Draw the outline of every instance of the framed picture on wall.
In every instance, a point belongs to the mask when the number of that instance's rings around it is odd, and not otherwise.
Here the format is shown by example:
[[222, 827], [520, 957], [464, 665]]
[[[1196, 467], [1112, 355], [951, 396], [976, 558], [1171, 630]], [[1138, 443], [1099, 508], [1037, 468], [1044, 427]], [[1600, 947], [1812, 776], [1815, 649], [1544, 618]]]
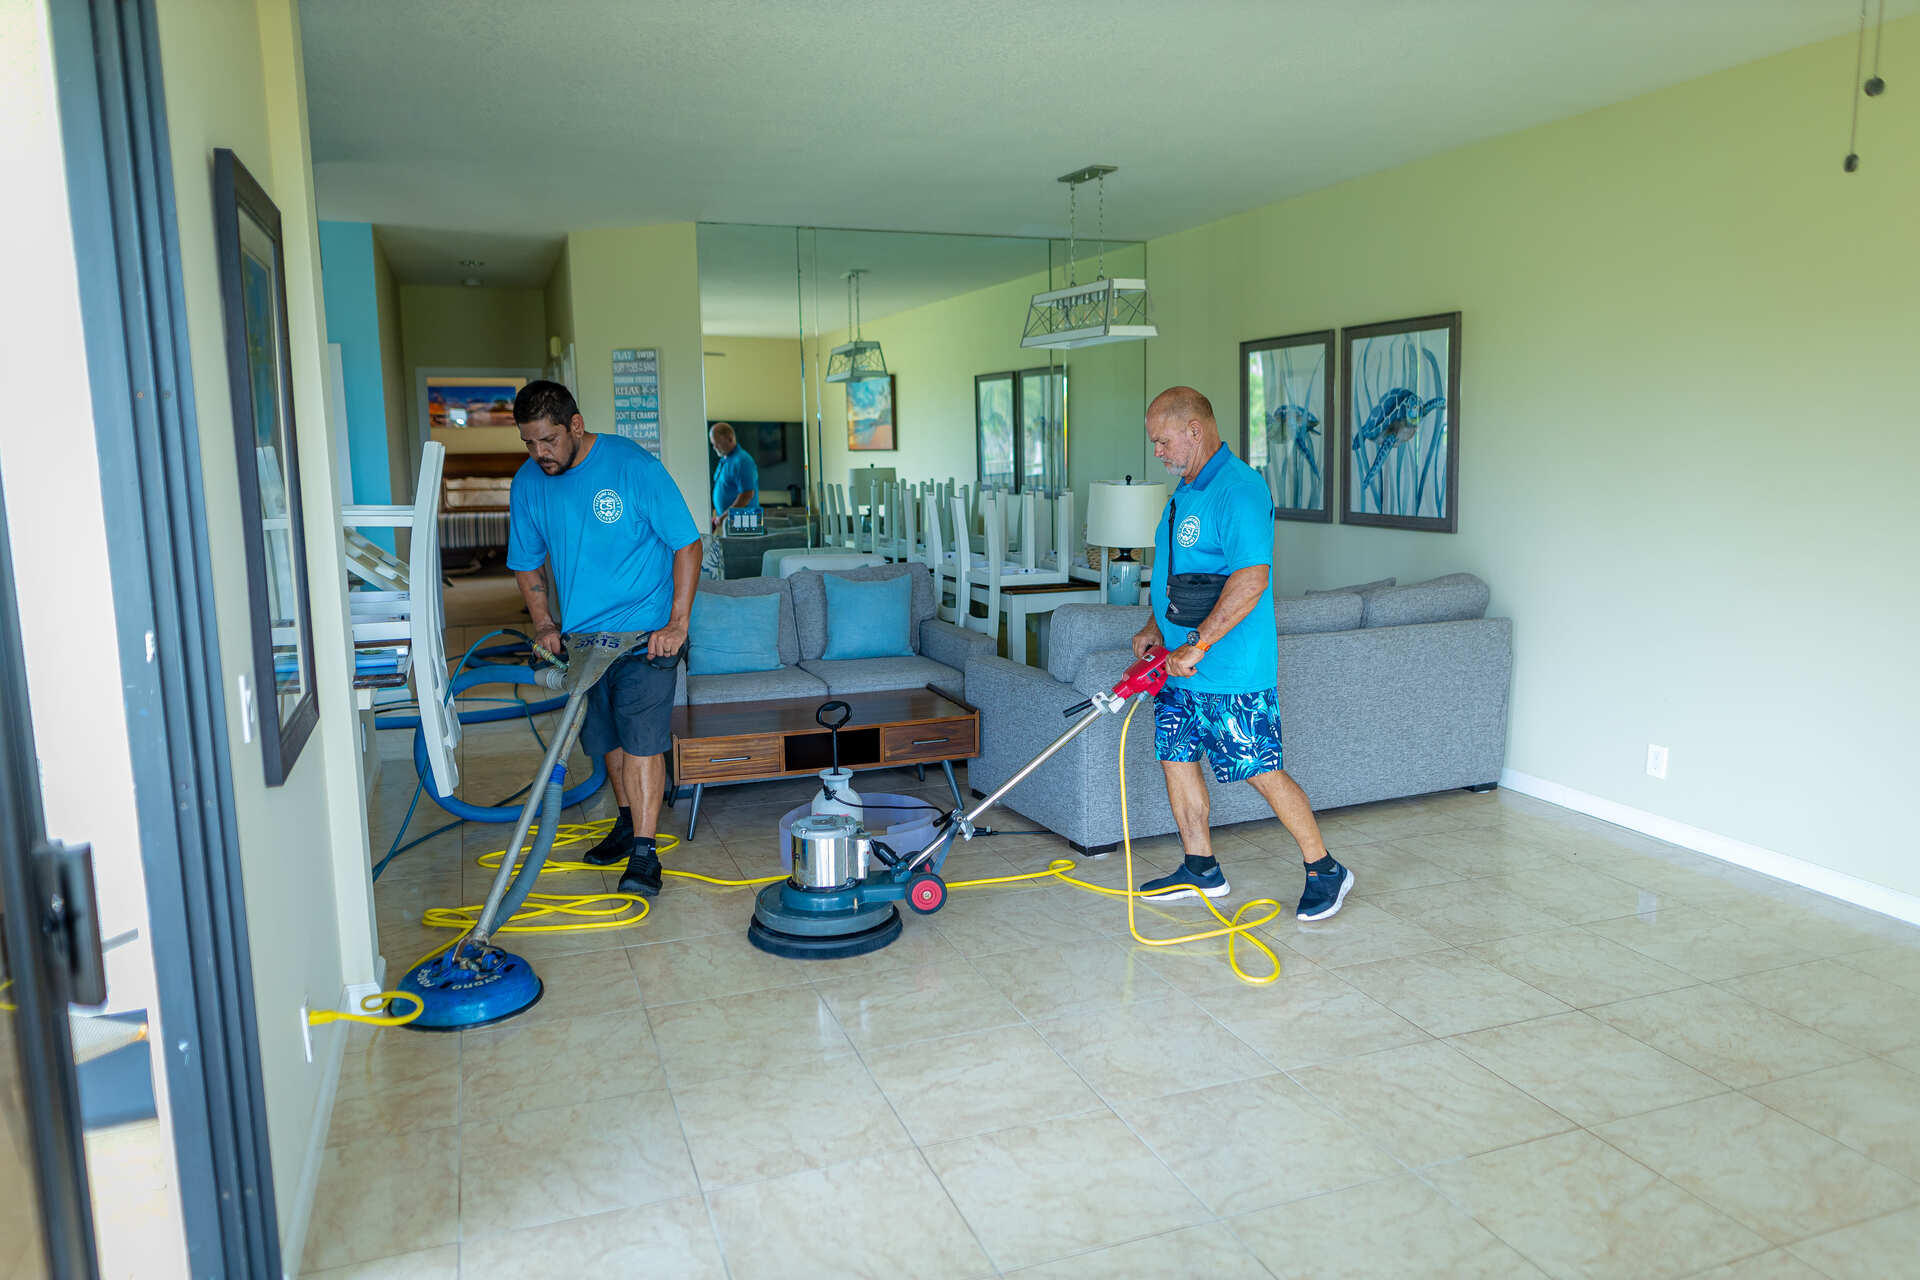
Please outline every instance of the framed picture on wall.
[[421, 442], [432, 437], [432, 431], [490, 427], [513, 428], [512, 405], [516, 393], [530, 381], [545, 375], [536, 368], [422, 367], [415, 368], [415, 408], [422, 431]]
[[975, 376], [978, 481], [981, 488], [999, 488], [1011, 490], [1015, 482], [1015, 448], [1016, 403], [1013, 372], [1009, 371]]
[[1065, 366], [1048, 366], [1015, 372], [1019, 415], [1019, 456], [1017, 492], [1029, 491], [1050, 496], [1057, 494], [1066, 484], [1068, 412], [1068, 380]]
[[251, 685], [254, 707], [242, 709], [251, 721], [257, 713], [266, 785], [279, 786], [288, 778], [318, 719], [302, 496], [292, 382], [281, 219], [276, 206], [230, 149], [214, 152], [214, 211], [252, 638]]
[[1241, 457], [1266, 478], [1273, 501], [1275, 519], [1330, 523], [1332, 515], [1330, 457], [1327, 443], [1331, 426], [1329, 407], [1334, 387], [1335, 332], [1327, 330], [1240, 343]]
[[894, 390], [894, 374], [884, 376], [854, 379], [846, 383], [848, 447], [850, 451], [890, 451], [897, 448]]
[[435, 429], [500, 426], [511, 427], [515, 425], [512, 410], [515, 397], [529, 379], [515, 376], [428, 376], [426, 380], [428, 425]]
[[1457, 524], [1461, 313], [1453, 312], [1342, 330], [1342, 521], [1353, 524], [1452, 533]]

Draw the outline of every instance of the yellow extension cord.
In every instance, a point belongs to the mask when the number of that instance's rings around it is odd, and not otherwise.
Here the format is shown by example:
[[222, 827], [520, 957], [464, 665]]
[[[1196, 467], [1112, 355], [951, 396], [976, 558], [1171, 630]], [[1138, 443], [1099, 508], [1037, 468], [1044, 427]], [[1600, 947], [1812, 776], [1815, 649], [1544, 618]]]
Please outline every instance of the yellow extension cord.
[[[1219, 922], [1219, 927], [1169, 938], [1149, 938], [1140, 932], [1136, 916], [1136, 899], [1163, 897], [1179, 890], [1147, 892], [1099, 886], [1071, 875], [1076, 861], [1061, 857], [1041, 871], [947, 883], [948, 889], [964, 889], [1050, 878], [1089, 892], [1126, 898], [1130, 934], [1137, 942], [1148, 947], [1167, 947], [1227, 937], [1229, 964], [1237, 977], [1252, 985], [1268, 985], [1281, 976], [1278, 954], [1252, 931], [1280, 916], [1285, 906], [1271, 897], [1248, 900], [1229, 918], [1203, 894], [1197, 896]], [[625, 928], [641, 923], [650, 911], [648, 899], [636, 894], [609, 892], [572, 895], [530, 893], [525, 906], [495, 931], [499, 933], [550, 933]], [[310, 1022], [349, 1021], [378, 1026], [402, 1026], [418, 1017], [423, 1007], [416, 995], [388, 990], [362, 1000], [367, 1014], [321, 1011], [310, 1014]], [[409, 972], [449, 950], [472, 930], [482, 906], [430, 907], [421, 919], [429, 927], [461, 930], [455, 938], [411, 962]], [[1126, 734], [1140, 701], [1136, 698], [1123, 719], [1118, 764], [1126, 884], [1134, 883], [1125, 769]], [[552, 850], [578, 845], [607, 834], [614, 820], [562, 824], [556, 831]], [[721, 887], [752, 887], [784, 880], [783, 875], [741, 879], [728, 879], [664, 868], [665, 875]], [[1250, 975], [1241, 965], [1236, 947], [1243, 941], [1267, 956], [1273, 968], [1263, 976]], [[598, 872], [606, 869], [585, 862], [548, 860], [541, 873]], [[412, 1001], [416, 1007], [405, 1015], [377, 1016], [372, 1013], [393, 998]], [[482, 854], [477, 861], [482, 869], [497, 870], [506, 854], [505, 849]], [[677, 836], [658, 836], [657, 851], [664, 853], [680, 845]], [[1271, 906], [1265, 914], [1246, 920], [1249, 911]], [[534, 923], [552, 916], [563, 917], [561, 923]]]

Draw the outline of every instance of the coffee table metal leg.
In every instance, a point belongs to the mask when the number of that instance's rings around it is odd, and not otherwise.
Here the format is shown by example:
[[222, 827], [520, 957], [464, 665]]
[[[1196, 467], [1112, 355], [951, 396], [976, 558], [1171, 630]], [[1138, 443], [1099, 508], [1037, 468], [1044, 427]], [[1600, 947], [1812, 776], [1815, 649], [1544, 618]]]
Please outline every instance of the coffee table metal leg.
[[956, 807], [963, 810], [967, 807], [960, 791], [951, 762], [942, 760], [941, 765], [955, 800]]
[[690, 844], [695, 837], [701, 801], [705, 783], [695, 783], [692, 794], [687, 838]]

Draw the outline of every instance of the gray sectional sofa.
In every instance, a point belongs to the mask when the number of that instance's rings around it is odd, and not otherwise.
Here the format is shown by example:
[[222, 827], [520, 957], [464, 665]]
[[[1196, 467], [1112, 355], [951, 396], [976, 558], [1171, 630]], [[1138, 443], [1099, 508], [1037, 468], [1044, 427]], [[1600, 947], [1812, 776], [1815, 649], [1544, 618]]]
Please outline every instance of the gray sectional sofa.
[[914, 656], [823, 661], [827, 635], [824, 572], [804, 569], [786, 578], [701, 579], [697, 592], [736, 596], [772, 594], [781, 597], [778, 648], [782, 666], [775, 671], [689, 676], [684, 663], [679, 669], [675, 703], [700, 705], [785, 698], [822, 697], [901, 689], [918, 689], [930, 684], [954, 697], [964, 699], [964, 673], [970, 659], [992, 655], [996, 647], [985, 634], [961, 629], [937, 618], [930, 572], [922, 565], [906, 563], [830, 571], [836, 576], [864, 581], [910, 575], [913, 579], [910, 610]]
[[[1489, 588], [1469, 574], [1405, 586], [1383, 583], [1274, 601], [1286, 768], [1320, 809], [1498, 782], [1504, 758], [1512, 661], [1511, 621], [1485, 617]], [[1149, 616], [1148, 608], [1075, 604], [1054, 612], [1047, 670], [1038, 670], [983, 653], [966, 664], [968, 699], [980, 707], [982, 755], [970, 765], [970, 786], [982, 794], [1001, 784], [1068, 726], [1063, 709], [1113, 684], [1132, 659], [1128, 641]], [[1095, 724], [1006, 797], [1005, 805], [1067, 838], [1083, 851], [1108, 848], [1121, 838], [1115, 769], [1121, 719], [1112, 715]], [[1133, 720], [1127, 746], [1127, 784], [1132, 836], [1144, 838], [1176, 830], [1154, 753], [1152, 709], [1143, 707]], [[1215, 826], [1272, 816], [1248, 785], [1216, 783], [1209, 777]]]

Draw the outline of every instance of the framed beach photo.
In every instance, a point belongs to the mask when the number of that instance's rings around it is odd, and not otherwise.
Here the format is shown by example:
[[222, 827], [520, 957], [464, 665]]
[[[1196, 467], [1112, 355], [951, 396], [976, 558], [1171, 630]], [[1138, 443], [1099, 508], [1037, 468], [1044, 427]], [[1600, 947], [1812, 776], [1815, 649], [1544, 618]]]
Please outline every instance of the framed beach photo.
[[1331, 329], [1240, 343], [1241, 458], [1267, 479], [1276, 519], [1324, 523], [1331, 521], [1332, 460], [1328, 446], [1334, 385], [1335, 332]]
[[1451, 533], [1457, 525], [1461, 340], [1461, 312], [1453, 312], [1342, 330], [1342, 521], [1352, 524]]
[[846, 383], [848, 448], [852, 451], [890, 451], [897, 448], [893, 374], [851, 380]]
[[980, 488], [1013, 490], [1015, 483], [1016, 444], [1015, 440], [1016, 406], [1013, 371], [1006, 371], [975, 376], [977, 475]]

